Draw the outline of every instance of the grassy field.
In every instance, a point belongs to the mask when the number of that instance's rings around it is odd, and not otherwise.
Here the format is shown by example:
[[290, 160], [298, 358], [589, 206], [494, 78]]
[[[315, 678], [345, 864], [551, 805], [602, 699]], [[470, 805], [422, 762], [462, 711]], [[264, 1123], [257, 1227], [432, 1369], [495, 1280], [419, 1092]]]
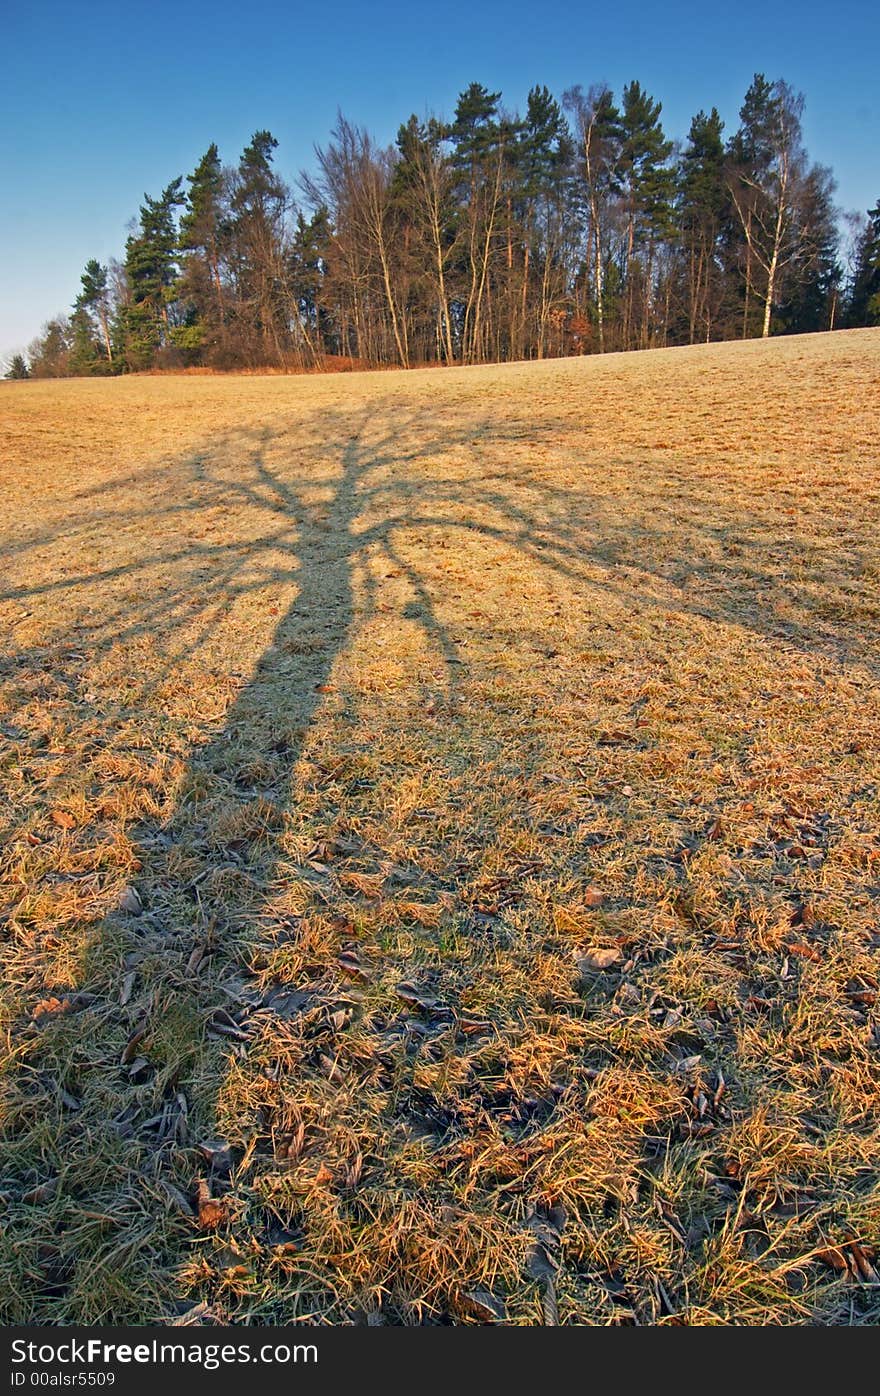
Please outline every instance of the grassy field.
[[0, 1314], [6, 1323], [215, 1322], [604, 1324], [861, 1324], [880, 1320], [880, 1028], [876, 1014], [880, 929], [880, 330], [502, 367], [308, 378], [172, 377], [0, 385], [2, 695], [0, 699], [0, 1114]]

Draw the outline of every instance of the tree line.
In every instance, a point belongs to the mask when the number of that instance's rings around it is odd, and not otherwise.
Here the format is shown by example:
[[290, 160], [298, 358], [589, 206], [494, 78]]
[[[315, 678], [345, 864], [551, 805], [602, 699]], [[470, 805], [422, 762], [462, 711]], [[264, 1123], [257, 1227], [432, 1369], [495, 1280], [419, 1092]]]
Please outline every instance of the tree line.
[[531, 89], [523, 114], [507, 112], [498, 94], [475, 82], [459, 95], [452, 121], [409, 117], [388, 149], [342, 115], [294, 194], [276, 167], [276, 139], [258, 130], [234, 166], [225, 168], [213, 143], [190, 174], [144, 200], [120, 261], [87, 263], [71, 313], [50, 321], [27, 353], [13, 360], [10, 376], [94, 375], [190, 366], [295, 369], [327, 366], [331, 358], [365, 365], [485, 362], [642, 348], [880, 323], [880, 201], [855, 230], [848, 268], [841, 244], [831, 171], [810, 161], [802, 139], [803, 98], [785, 83], [756, 74], [745, 96], [736, 129], [727, 137], [717, 109], [694, 116], [685, 143], [677, 145], [664, 132], [659, 103], [635, 80], [617, 97], [607, 85], [570, 88], [559, 101], [544, 85]]

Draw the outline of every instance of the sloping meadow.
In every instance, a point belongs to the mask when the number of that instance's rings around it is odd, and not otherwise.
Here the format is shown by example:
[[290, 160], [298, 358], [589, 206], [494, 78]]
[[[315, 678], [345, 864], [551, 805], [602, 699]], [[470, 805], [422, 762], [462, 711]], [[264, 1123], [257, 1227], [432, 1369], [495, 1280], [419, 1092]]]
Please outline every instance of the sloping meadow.
[[2, 385], [2, 698], [0, 1310], [5, 1323], [218, 1322], [606, 1324], [867, 1323], [880, 1318], [877, 969], [880, 944], [880, 444], [879, 331], [475, 369], [292, 378], [172, 377]]

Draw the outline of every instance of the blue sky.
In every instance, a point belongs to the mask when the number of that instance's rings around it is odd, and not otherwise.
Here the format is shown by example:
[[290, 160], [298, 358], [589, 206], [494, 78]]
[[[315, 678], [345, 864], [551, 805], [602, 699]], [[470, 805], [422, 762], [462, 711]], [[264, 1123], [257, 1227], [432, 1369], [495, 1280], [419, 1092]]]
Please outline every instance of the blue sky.
[[27, 344], [48, 316], [71, 305], [85, 260], [118, 255], [144, 192], [155, 193], [175, 175], [188, 172], [213, 139], [231, 164], [256, 128], [269, 127], [279, 140], [278, 166], [289, 180], [311, 163], [313, 145], [325, 141], [338, 108], [387, 142], [410, 112], [450, 114], [458, 92], [473, 80], [501, 90], [509, 108], [523, 105], [530, 86], [544, 82], [558, 95], [571, 84], [606, 80], [617, 90], [635, 76], [661, 101], [667, 134], [684, 139], [693, 112], [717, 104], [730, 129], [753, 72], [786, 79], [807, 96], [805, 131], [810, 155], [836, 171], [840, 207], [863, 211], [880, 197], [880, 4], [875, 0], [739, 0], [730, 6], [678, 2], [544, 5], [516, 0], [450, 0], [441, 6], [383, 0], [288, 3], [176, 0], [59, 3], [55, 0], [2, 0], [0, 82], [0, 356]]

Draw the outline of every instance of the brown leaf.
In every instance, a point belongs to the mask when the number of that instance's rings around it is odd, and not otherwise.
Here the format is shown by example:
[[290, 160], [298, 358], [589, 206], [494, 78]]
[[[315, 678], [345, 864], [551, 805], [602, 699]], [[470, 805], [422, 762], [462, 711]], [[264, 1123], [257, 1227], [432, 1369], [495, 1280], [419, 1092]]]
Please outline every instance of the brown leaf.
[[[856, 1241], [851, 1241], [848, 1246], [855, 1265], [856, 1274], [865, 1282], [872, 1284], [877, 1283], [878, 1275], [870, 1260], [869, 1255], [863, 1247]], [[873, 1258], [873, 1251], [870, 1251], [870, 1257]]]
[[621, 961], [623, 957], [620, 947], [596, 947], [578, 959], [577, 964], [578, 969], [582, 974], [602, 972], [609, 970]]
[[599, 906], [604, 900], [604, 894], [601, 889], [594, 885], [590, 885], [586, 890], [583, 897], [583, 903], [586, 908], [593, 908]]
[[341, 970], [350, 977], [367, 981], [368, 977], [367, 972], [361, 963], [355, 951], [345, 951], [339, 957], [338, 963]]
[[840, 1249], [833, 1247], [829, 1247], [815, 1252], [816, 1259], [838, 1272], [847, 1272], [848, 1268], [847, 1262], [843, 1253]]
[[616, 728], [603, 731], [597, 736], [597, 746], [615, 746], [624, 744], [632, 740], [631, 734], [623, 729]]
[[77, 825], [77, 820], [73, 815], [66, 811], [59, 809], [53, 809], [50, 816], [53, 822], [59, 827], [65, 830], [73, 830]]
[[187, 974], [195, 974], [206, 952], [206, 945], [203, 943], [199, 943], [193, 949], [187, 962], [186, 969]]
[[815, 912], [812, 906], [808, 903], [804, 903], [799, 905], [791, 912], [790, 923], [793, 927], [800, 926], [807, 930], [814, 927], [816, 920]]
[[821, 956], [817, 950], [812, 946], [803, 942], [789, 942], [784, 945], [787, 952], [809, 960], [815, 962], [821, 961]]
[[69, 997], [61, 1000], [56, 997], [49, 997], [38, 1002], [34, 1007], [32, 1014], [34, 1021], [38, 1022], [67, 1011], [72, 1005]]
[[198, 1223], [201, 1230], [214, 1230], [228, 1220], [229, 1210], [227, 1202], [223, 1199], [212, 1197], [207, 1182], [203, 1179], [199, 1181], [197, 1198]]
[[138, 1047], [146, 1036], [146, 1028], [141, 1028], [131, 1036], [123, 1050], [120, 1061], [120, 1065], [127, 1065], [132, 1062], [136, 1054]]
[[439, 1001], [434, 997], [421, 991], [415, 986], [405, 981], [397, 985], [395, 991], [397, 997], [406, 1003], [425, 1011], [429, 1012], [439, 1007]]
[[330, 1081], [337, 1084], [345, 1080], [344, 1073], [340, 1068], [337, 1062], [325, 1054], [320, 1054], [319, 1060], [325, 1074]]
[[201, 1326], [201, 1320], [210, 1317], [213, 1311], [207, 1302], [203, 1301], [188, 1308], [184, 1313], [166, 1320], [168, 1326]]
[[492, 1031], [492, 1025], [489, 1021], [466, 1018], [459, 1018], [457, 1025], [458, 1031], [467, 1036], [476, 1035]]

